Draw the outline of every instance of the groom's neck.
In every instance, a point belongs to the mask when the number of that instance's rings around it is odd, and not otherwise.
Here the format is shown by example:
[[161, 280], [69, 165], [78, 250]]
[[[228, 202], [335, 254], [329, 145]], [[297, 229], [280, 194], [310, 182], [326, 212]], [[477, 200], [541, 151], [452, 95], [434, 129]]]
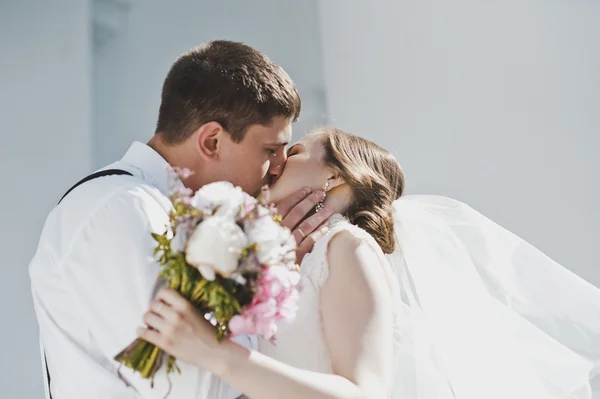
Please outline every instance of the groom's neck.
[[205, 184], [202, 181], [202, 177], [199, 173], [199, 171], [203, 170], [202, 165], [199, 164], [200, 160], [195, 156], [194, 149], [184, 143], [175, 145], [166, 143], [164, 141], [160, 136], [160, 134], [155, 134], [146, 144], [153, 149], [167, 161], [171, 167], [186, 168], [194, 172], [194, 175], [182, 182], [187, 186], [195, 190]]
[[179, 164], [174, 164], [173, 161], [177, 159], [180, 160], [181, 158], [175, 155], [178, 152], [180, 152], [176, 145], [170, 145], [165, 143], [158, 134], [155, 134], [146, 144], [160, 155], [173, 167], [187, 167]]

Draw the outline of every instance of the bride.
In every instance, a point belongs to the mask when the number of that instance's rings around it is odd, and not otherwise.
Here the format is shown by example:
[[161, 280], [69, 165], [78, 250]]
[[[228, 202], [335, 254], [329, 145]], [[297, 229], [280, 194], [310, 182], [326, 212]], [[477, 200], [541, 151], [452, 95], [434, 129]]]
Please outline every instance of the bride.
[[285, 170], [270, 192], [275, 202], [304, 186], [327, 193], [320, 206], [332, 207], [336, 213], [329, 221], [329, 233], [319, 240], [301, 264], [303, 288], [295, 321], [279, 326], [276, 343], [261, 342], [259, 353], [241, 347], [230, 341], [217, 344], [212, 326], [200, 316], [174, 291], [162, 290], [144, 319], [150, 328], [139, 328], [138, 335], [185, 361], [211, 371], [251, 398], [318, 398], [475, 399], [590, 398], [600, 370], [600, 290], [572, 274], [517, 237], [461, 203], [446, 198], [430, 196], [402, 197], [405, 176], [394, 157], [376, 144], [333, 128], [320, 128], [290, 148]]

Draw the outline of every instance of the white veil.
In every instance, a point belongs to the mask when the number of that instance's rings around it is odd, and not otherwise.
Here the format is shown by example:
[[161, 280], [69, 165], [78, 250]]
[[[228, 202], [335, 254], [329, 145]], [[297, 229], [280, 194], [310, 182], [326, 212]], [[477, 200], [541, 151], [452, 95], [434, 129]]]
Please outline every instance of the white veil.
[[397, 339], [397, 366], [394, 372], [395, 382], [394, 399], [543, 399], [592, 399], [592, 390], [597, 390], [600, 371], [600, 290], [558, 264], [524, 241], [462, 203], [444, 197], [426, 196], [408, 196], [394, 202], [394, 216], [398, 250], [387, 258], [398, 278], [401, 296], [398, 300]]

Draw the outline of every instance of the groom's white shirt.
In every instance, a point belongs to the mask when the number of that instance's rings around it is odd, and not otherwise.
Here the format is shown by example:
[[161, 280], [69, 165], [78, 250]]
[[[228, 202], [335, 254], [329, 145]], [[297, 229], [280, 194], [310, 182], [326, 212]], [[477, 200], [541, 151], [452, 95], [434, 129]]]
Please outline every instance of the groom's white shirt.
[[[170, 165], [157, 153], [143, 143], [134, 143], [122, 159], [106, 168], [126, 170], [134, 175], [102, 177], [83, 184], [70, 193], [47, 217], [36, 254], [29, 266], [35, 310], [40, 329], [40, 337], [47, 356], [53, 399], [164, 398], [170, 386], [163, 366], [156, 376], [153, 389], [148, 381], [124, 367], [117, 371], [118, 365], [112, 358], [136, 338], [136, 327], [143, 325], [142, 316], [153, 296], [159, 266], [151, 256], [155, 245], [149, 233], [164, 231], [170, 205], [168, 194], [172, 181], [169, 176]], [[181, 374], [170, 374], [172, 388], [169, 397], [178, 399], [235, 398], [240, 394], [234, 389], [209, 373], [179, 361]], [[238, 342], [245, 346], [256, 347], [255, 337], [240, 337]]]

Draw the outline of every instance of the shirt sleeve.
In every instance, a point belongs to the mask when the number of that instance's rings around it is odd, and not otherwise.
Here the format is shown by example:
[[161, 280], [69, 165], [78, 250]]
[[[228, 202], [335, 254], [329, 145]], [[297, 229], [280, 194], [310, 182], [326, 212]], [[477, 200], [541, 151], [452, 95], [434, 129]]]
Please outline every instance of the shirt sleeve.
[[[89, 329], [90, 343], [102, 358], [101, 362], [109, 362], [116, 368], [121, 366], [112, 358], [136, 339], [136, 328], [143, 325], [143, 315], [154, 295], [160, 267], [152, 255], [156, 243], [149, 233], [163, 233], [168, 222], [168, 214], [156, 199], [139, 187], [131, 187], [117, 192], [91, 210], [89, 218], [77, 234], [63, 265], [63, 271], [78, 301], [72, 306], [78, 306], [86, 317], [84, 321]], [[182, 374], [172, 373], [168, 377], [164, 366], [156, 373], [153, 388], [150, 381], [124, 366], [119, 368], [121, 378], [146, 399], [163, 398], [168, 392], [170, 397], [185, 399], [189, 398], [232, 399], [238, 397], [239, 393], [209, 373], [194, 366], [177, 361]], [[253, 341], [247, 338], [248, 346]]]

